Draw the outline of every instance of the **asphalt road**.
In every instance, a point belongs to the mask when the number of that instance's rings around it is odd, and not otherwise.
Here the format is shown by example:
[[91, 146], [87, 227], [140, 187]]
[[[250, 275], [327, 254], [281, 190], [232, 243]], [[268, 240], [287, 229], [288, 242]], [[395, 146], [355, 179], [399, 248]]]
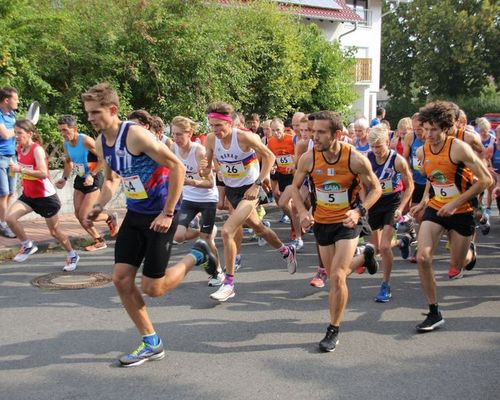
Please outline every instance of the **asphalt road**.
[[[337, 350], [328, 354], [318, 354], [317, 347], [328, 325], [327, 288], [320, 290], [307, 285], [316, 268], [313, 237], [306, 234], [306, 247], [299, 257], [299, 271], [294, 275], [288, 275], [283, 261], [274, 249], [246, 242], [243, 247], [243, 266], [237, 275], [236, 297], [221, 305], [207, 297], [215, 289], [207, 287], [207, 274], [198, 270], [191, 272], [183, 284], [162, 298], [146, 300], [153, 321], [166, 346], [167, 355], [164, 360], [126, 369], [118, 367], [116, 357], [137, 347], [140, 339], [123, 309], [113, 286], [78, 290], [42, 290], [29, 285], [32, 278], [60, 270], [65, 259], [62, 252], [33, 255], [25, 264], [4, 263], [0, 265], [0, 399], [202, 399], [206, 400], [243, 399], [498, 399], [500, 391], [500, 235], [499, 217], [494, 217], [491, 235], [478, 237], [478, 266], [461, 280], [447, 281], [447, 253], [442, 243], [435, 265], [440, 302], [446, 323], [442, 329], [428, 334], [416, 334], [413, 327], [424, 319], [421, 313], [427, 311], [415, 265], [396, 257], [392, 281], [393, 300], [385, 305], [373, 302], [381, 281], [381, 272], [374, 276], [354, 274], [349, 280], [350, 296]], [[111, 272], [114, 251], [111, 247], [103, 251], [82, 256], [79, 271]], [[278, 215], [271, 212], [270, 217], [281, 238], [286, 238], [288, 226], [276, 222]], [[188, 245], [175, 246], [172, 261], [178, 260], [189, 249]]]

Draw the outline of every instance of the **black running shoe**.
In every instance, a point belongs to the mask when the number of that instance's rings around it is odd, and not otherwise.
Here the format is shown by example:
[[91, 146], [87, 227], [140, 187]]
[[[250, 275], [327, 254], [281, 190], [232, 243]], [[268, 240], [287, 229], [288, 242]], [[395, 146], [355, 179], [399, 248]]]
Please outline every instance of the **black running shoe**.
[[429, 313], [427, 314], [422, 314], [427, 316], [427, 318], [421, 323], [416, 326], [417, 331], [420, 332], [428, 332], [432, 331], [440, 326], [444, 324], [445, 320], [442, 317], [441, 313], [439, 312], [436, 314]]
[[198, 251], [204, 255], [203, 260], [196, 265], [202, 266], [208, 275], [212, 276], [217, 275], [217, 259], [210, 249], [208, 245], [205, 241], [200, 239], [196, 241], [192, 247], [192, 249]]
[[405, 234], [400, 240], [399, 248], [400, 248], [402, 258], [406, 260], [409, 256], [409, 249], [411, 240], [411, 236], [409, 234]]
[[477, 259], [476, 258], [476, 246], [474, 242], [471, 242], [470, 247], [470, 248], [472, 251], [472, 258], [470, 262], [464, 267], [467, 271], [470, 271], [475, 267]]
[[377, 272], [379, 263], [378, 262], [375, 257], [375, 249], [373, 245], [369, 244], [368, 243], [365, 247], [364, 252], [363, 252], [365, 260], [364, 265], [368, 271], [371, 275], [375, 274]]
[[325, 337], [320, 341], [319, 346], [320, 351], [325, 352], [330, 352], [334, 351], [339, 341], [338, 338], [338, 331], [334, 329], [329, 326], [326, 333]]

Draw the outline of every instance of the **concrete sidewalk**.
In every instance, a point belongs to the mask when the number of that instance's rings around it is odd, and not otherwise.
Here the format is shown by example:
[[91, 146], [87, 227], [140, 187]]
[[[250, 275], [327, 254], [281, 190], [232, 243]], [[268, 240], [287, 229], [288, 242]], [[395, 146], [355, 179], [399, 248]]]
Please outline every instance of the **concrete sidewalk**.
[[[22, 220], [24, 228], [28, 237], [38, 245], [39, 252], [45, 252], [50, 250], [61, 249], [59, 243], [50, 235], [45, 220], [41, 217], [27, 220]], [[64, 232], [68, 235], [73, 246], [76, 250], [83, 251], [84, 247], [89, 245], [93, 242], [90, 236], [82, 227], [74, 215], [69, 213], [59, 214], [60, 224]], [[13, 258], [17, 253], [21, 244], [17, 238], [10, 239], [0, 235], [0, 261], [9, 260]], [[105, 222], [95, 224], [106, 240], [115, 240], [110, 238], [108, 228]], [[108, 209], [109, 212], [116, 212], [118, 215], [118, 226], [120, 226], [126, 213], [126, 208], [119, 208], [117, 209]], [[221, 212], [217, 211], [216, 222], [224, 221], [227, 217], [227, 212]]]
[[[54, 249], [60, 249], [61, 247], [57, 241], [50, 235], [44, 218], [39, 217], [28, 220], [21, 220], [28, 238], [35, 242], [41, 252]], [[73, 246], [78, 250], [83, 250], [84, 247], [92, 243], [91, 237], [82, 227], [79, 222], [73, 214], [66, 213], [59, 215], [60, 224], [64, 233], [68, 235]], [[8, 260], [15, 256], [19, 250], [20, 244], [17, 238], [12, 239], [0, 236], [0, 260]], [[95, 224], [97, 228], [106, 239], [110, 239], [108, 227], [105, 222]], [[118, 225], [120, 226], [126, 212], [125, 208], [107, 210], [118, 214]]]

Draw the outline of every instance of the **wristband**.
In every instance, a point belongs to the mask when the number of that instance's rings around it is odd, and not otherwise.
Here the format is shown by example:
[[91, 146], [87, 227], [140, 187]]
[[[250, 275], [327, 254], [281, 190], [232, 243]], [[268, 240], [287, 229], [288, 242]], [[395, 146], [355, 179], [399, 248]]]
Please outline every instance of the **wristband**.
[[68, 177], [63, 176], [62, 179], [64, 179], [66, 182], [68, 179]]
[[174, 214], [172, 213], [173, 214], [168, 213], [163, 210], [162, 209], [161, 214], [164, 216], [168, 218], [173, 218]]

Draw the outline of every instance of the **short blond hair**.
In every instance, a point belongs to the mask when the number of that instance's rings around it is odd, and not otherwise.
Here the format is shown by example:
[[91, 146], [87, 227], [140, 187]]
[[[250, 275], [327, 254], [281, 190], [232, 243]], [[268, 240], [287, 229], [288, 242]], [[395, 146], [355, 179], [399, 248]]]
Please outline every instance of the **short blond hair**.
[[370, 129], [368, 134], [367, 139], [370, 145], [374, 145], [378, 143], [387, 143], [389, 139], [389, 131], [387, 127], [383, 124], [378, 124]]
[[198, 124], [190, 119], [186, 117], [182, 116], [177, 116], [172, 119], [171, 124], [172, 125], [180, 128], [186, 131], [189, 131], [194, 134], [197, 130], [198, 128]]
[[491, 130], [491, 124], [487, 118], [481, 117], [476, 121], [476, 127], [480, 130], [484, 130], [488, 131]]
[[408, 117], [406, 117], [401, 119], [400, 119], [397, 125], [397, 129], [398, 131], [406, 129], [411, 129], [413, 128], [412, 123], [412, 119]]

